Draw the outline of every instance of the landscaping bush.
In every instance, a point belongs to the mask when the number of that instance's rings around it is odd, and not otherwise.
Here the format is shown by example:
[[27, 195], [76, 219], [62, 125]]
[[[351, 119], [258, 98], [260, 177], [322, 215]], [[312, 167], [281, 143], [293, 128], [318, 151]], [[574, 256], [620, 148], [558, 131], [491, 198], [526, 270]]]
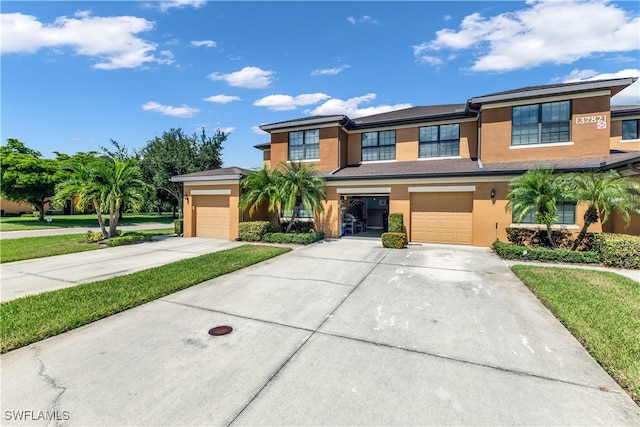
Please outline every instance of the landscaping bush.
[[174, 221], [174, 230], [177, 235], [182, 235], [183, 233], [183, 224], [184, 220], [182, 219], [177, 219], [175, 220]]
[[244, 241], [260, 241], [265, 234], [272, 231], [272, 226], [271, 222], [267, 221], [251, 221], [249, 222], [243, 222], [239, 224], [239, 237]]
[[[314, 221], [300, 221], [296, 220], [293, 225], [289, 233], [310, 233], [314, 231]], [[286, 232], [288, 225], [290, 221], [282, 221], [280, 224], [280, 232]]]
[[321, 232], [303, 233], [266, 233], [262, 238], [262, 242], [275, 243], [290, 243], [307, 245], [324, 239], [325, 237], [325, 233], [320, 231]]
[[88, 243], [95, 243], [104, 240], [104, 238], [102, 232], [97, 232], [87, 231], [85, 235], [85, 241]]
[[640, 237], [620, 234], [601, 233], [594, 236], [594, 249], [599, 256], [601, 260], [606, 266], [631, 269], [640, 269]]
[[403, 214], [401, 213], [390, 213], [388, 216], [388, 232], [395, 233], [404, 233]]
[[381, 239], [383, 247], [388, 248], [394, 248], [401, 249], [406, 247], [408, 243], [407, 234], [402, 232], [386, 232], [381, 235]]
[[110, 238], [107, 242], [107, 246], [112, 247], [139, 243], [149, 241], [151, 241], [153, 235], [149, 234], [144, 234], [135, 232], [131, 232], [124, 235], [119, 236]]
[[598, 253], [591, 251], [579, 252], [562, 249], [550, 249], [539, 247], [531, 247], [509, 244], [498, 241], [493, 243], [493, 247], [499, 256], [506, 259], [513, 259], [539, 261], [573, 263], [600, 263], [600, 259]]

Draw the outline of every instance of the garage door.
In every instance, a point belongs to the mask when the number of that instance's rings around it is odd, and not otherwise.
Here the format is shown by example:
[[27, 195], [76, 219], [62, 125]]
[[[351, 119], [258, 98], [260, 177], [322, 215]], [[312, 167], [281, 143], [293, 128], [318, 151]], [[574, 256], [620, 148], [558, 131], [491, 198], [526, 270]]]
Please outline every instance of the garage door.
[[229, 225], [230, 221], [229, 196], [225, 195], [202, 195], [196, 197], [195, 221], [196, 225], [196, 237], [202, 237], [229, 238]]
[[412, 193], [411, 198], [411, 227], [410, 238], [412, 242], [471, 244], [472, 238], [472, 193], [466, 192], [456, 192], [452, 193]]

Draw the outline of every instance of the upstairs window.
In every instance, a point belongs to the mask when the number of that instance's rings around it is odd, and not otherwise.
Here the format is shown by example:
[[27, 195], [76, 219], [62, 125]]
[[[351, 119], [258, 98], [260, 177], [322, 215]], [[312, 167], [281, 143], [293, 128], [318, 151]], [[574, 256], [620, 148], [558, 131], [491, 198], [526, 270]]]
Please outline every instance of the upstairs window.
[[459, 124], [450, 124], [445, 125], [422, 127], [419, 130], [419, 158], [459, 156], [460, 146]]
[[289, 133], [289, 161], [306, 160], [315, 160], [319, 159], [319, 132], [318, 128], [313, 130], [309, 130], [292, 132]]
[[[561, 203], [557, 205], [557, 212], [558, 218], [555, 224], [571, 225], [575, 224], [575, 219], [576, 203], [565, 202], [567, 203]], [[523, 224], [535, 224], [535, 216], [534, 212], [529, 212], [522, 221]], [[512, 221], [515, 222], [515, 217], [512, 216]]]
[[622, 123], [622, 140], [634, 140], [639, 139], [638, 128], [638, 124], [639, 120], [623, 120]]
[[362, 134], [361, 153], [362, 161], [389, 160], [395, 160], [396, 156], [396, 135], [395, 130], [391, 131], [369, 132]]
[[571, 120], [570, 101], [554, 102], [512, 107], [512, 146], [524, 145], [553, 143], [570, 141], [570, 126]]

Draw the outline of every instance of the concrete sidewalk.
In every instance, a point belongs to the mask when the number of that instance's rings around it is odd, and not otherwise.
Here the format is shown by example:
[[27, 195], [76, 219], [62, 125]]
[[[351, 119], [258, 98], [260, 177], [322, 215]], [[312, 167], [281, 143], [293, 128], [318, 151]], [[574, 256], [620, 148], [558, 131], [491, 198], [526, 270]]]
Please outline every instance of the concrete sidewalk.
[[[97, 227], [84, 227], [62, 228], [51, 228], [32, 230], [11, 231], [7, 232], [0, 232], [0, 240], [9, 239], [14, 239], [30, 237], [37, 237], [55, 235], [82, 234], [86, 233], [88, 231], [97, 232], [101, 229]], [[143, 224], [118, 226], [118, 230], [127, 231], [136, 231], [160, 229], [173, 229], [173, 224], [155, 223]]]
[[[405, 250], [383, 249], [378, 241], [327, 240], [215, 279], [36, 344], [2, 355], [2, 411], [6, 425], [47, 425], [47, 421], [24, 420], [26, 410], [47, 412], [67, 425], [495, 425], [640, 425], [640, 409], [490, 249], [440, 245], [412, 246]], [[214, 337], [207, 332], [219, 324], [233, 327], [230, 335]]]
[[84, 252], [0, 264], [0, 300], [4, 302], [20, 297], [73, 286], [80, 284], [131, 273], [192, 257], [237, 246], [243, 243], [221, 239], [165, 237], [156, 241]]

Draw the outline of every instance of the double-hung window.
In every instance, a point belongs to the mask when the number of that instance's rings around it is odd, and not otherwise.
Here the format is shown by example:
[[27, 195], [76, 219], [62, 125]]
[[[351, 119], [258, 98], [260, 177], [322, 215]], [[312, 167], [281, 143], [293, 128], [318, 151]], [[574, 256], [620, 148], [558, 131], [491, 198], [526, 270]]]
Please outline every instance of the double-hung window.
[[362, 134], [361, 147], [361, 155], [362, 161], [389, 160], [394, 160], [396, 157], [396, 136], [395, 129], [391, 131], [367, 132]]
[[449, 124], [445, 125], [422, 127], [419, 130], [419, 158], [458, 156], [460, 148], [460, 141], [459, 124]]
[[309, 130], [290, 132], [289, 135], [289, 161], [306, 160], [312, 160], [319, 159], [319, 132], [318, 128], [313, 130]]
[[512, 107], [512, 146], [565, 142], [570, 142], [570, 126], [571, 122], [570, 101], [561, 101], [538, 104]]
[[639, 139], [638, 124], [639, 120], [622, 120], [622, 140], [635, 140]]
[[[570, 224], [570, 225], [575, 224], [575, 220], [576, 204], [574, 203], [567, 202], [563, 203], [559, 203], [557, 206], [557, 212], [558, 218], [555, 224], [561, 224], [565, 225]], [[522, 221], [523, 224], [535, 224], [535, 212], [529, 212]], [[515, 222], [515, 216], [511, 219]]]

